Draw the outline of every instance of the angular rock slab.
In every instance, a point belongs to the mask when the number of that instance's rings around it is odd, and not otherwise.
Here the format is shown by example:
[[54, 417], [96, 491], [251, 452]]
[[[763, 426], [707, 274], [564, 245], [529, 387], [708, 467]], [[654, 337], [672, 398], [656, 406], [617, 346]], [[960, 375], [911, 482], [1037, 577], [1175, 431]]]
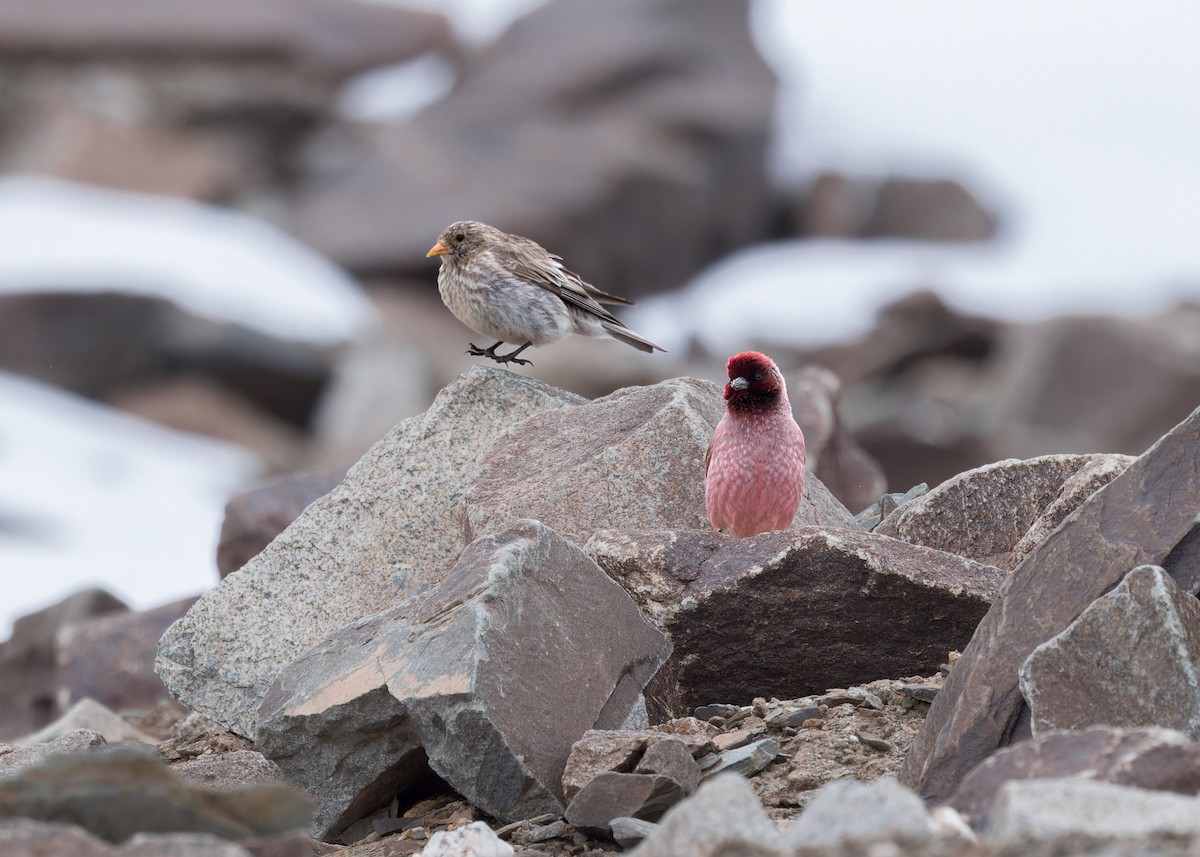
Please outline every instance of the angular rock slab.
[[1200, 744], [1175, 730], [1154, 728], [1132, 729], [1095, 727], [1075, 732], [1050, 732], [998, 751], [968, 773], [947, 803], [977, 826], [1000, 788], [1009, 781], [1068, 777], [1090, 779], [1152, 790], [1172, 791], [1181, 794], [1194, 794], [1200, 791]]
[[174, 697], [240, 734], [253, 738], [255, 712], [278, 673], [297, 656], [345, 624], [394, 605], [442, 579], [461, 551], [455, 510], [478, 455], [508, 425], [541, 411], [585, 401], [578, 397], [504, 370], [475, 367], [444, 388], [426, 413], [401, 423], [356, 463], [338, 486], [315, 502], [257, 556], [202, 597], [160, 640], [155, 670]]
[[1115, 589], [1093, 602], [1066, 630], [1035, 649], [1020, 669], [1020, 689], [1030, 710], [1033, 735], [1053, 730], [1074, 730], [1101, 725], [1120, 727], [1158, 726], [1181, 731], [1194, 739], [1200, 737], [1200, 600], [1178, 588], [1162, 567], [1142, 566], [1129, 572]]
[[915, 675], [935, 671], [948, 651], [963, 646], [1004, 582], [1004, 571], [946, 553], [857, 530], [805, 527], [738, 540], [709, 530], [601, 531], [584, 548], [610, 576], [623, 584], [650, 619], [672, 639], [675, 647], [671, 660], [650, 695], [669, 711], [684, 712], [714, 701], [750, 702], [755, 696], [793, 698], [885, 675]]
[[644, 773], [626, 773], [609, 771], [601, 773], [586, 784], [571, 801], [564, 817], [572, 826], [591, 836], [612, 837], [611, 822], [620, 817], [631, 817], [654, 822], [667, 810], [685, 797], [684, 789], [677, 781], [667, 776]]
[[[1035, 525], [1043, 537], [1088, 495], [1079, 496], [1067, 482], [1083, 468], [1093, 473], [1098, 465], [1105, 479], [1092, 490], [1115, 477], [1131, 459], [1127, 456], [1093, 455], [1050, 455], [1027, 460], [1008, 459], [961, 473], [894, 510], [874, 532], [971, 558], [1009, 570], [1015, 565], [1013, 553]], [[1038, 521], [1052, 507], [1056, 521], [1046, 530]], [[1072, 497], [1075, 505], [1066, 505]]]
[[576, 547], [537, 521], [520, 521], [505, 532], [473, 542], [441, 585], [393, 610], [358, 621], [336, 633], [290, 665], [268, 695], [260, 713], [258, 749], [318, 799], [314, 827], [326, 838], [388, 801], [429, 767], [472, 803], [496, 818], [515, 820], [563, 810], [562, 775], [571, 747], [588, 729], [618, 727], [670, 650], [665, 637], [643, 618], [631, 598]]
[[[497, 531], [520, 517], [537, 518], [580, 545], [599, 529], [711, 528], [704, 505], [705, 458], [714, 428], [725, 411], [720, 388], [710, 382], [681, 377], [650, 386], [623, 389], [580, 407], [539, 414], [498, 437], [484, 457], [462, 501], [465, 539]], [[853, 527], [851, 515], [816, 478], [808, 478], [796, 523]]]
[[1018, 686], [1018, 669], [1036, 647], [1062, 631], [1092, 603], [1137, 565], [1161, 563], [1190, 531], [1200, 509], [1200, 414], [1197, 410], [1073, 512], [1015, 570], [947, 678], [905, 760], [898, 778], [928, 799], [940, 800], [950, 794], [966, 773], [1008, 740], [1024, 706]]

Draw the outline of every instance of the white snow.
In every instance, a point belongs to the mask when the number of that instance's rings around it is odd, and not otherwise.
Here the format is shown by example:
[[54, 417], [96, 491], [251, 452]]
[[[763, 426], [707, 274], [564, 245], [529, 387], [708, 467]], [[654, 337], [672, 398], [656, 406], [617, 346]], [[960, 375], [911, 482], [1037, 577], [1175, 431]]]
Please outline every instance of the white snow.
[[1038, 318], [1062, 312], [1153, 313], [1185, 298], [1200, 299], [1200, 110], [1199, 5], [1162, 0], [1132, 6], [1107, 0], [1040, 3], [1035, 0], [960, 4], [930, 0], [890, 4], [852, 0], [836, 3], [756, 0], [752, 21], [761, 48], [781, 79], [774, 168], [781, 182], [800, 184], [826, 168], [872, 177], [891, 173], [959, 178], [1004, 218], [1001, 236], [983, 247], [905, 243], [792, 242], [748, 250], [702, 274], [685, 295], [660, 298], [628, 315], [631, 324], [670, 348], [694, 332], [717, 351], [736, 350], [753, 338], [808, 344], [845, 338], [866, 329], [876, 308], [918, 286], [931, 286], [957, 307], [1007, 318]]
[[101, 586], [140, 610], [210, 589], [217, 579], [215, 552], [224, 504], [230, 495], [258, 475], [260, 464], [253, 454], [232, 444], [171, 430], [24, 378], [0, 372], [0, 572], [0, 640], [6, 639], [13, 619], [54, 602], [87, 585]]
[[325, 343], [352, 339], [375, 321], [375, 310], [353, 281], [330, 261], [261, 220], [235, 212], [180, 199], [119, 192], [33, 176], [0, 177], [0, 293], [44, 289], [102, 291], [115, 289], [165, 297], [201, 315], [236, 321], [276, 336]]

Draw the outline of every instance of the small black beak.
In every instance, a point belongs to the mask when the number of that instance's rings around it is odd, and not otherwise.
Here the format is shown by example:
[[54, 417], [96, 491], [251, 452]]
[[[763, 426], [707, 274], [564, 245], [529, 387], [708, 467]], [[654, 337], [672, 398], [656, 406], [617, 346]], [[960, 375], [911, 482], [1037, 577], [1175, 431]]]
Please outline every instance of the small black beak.
[[748, 389], [750, 385], [746, 378], [742, 377], [737, 377], [730, 382], [731, 389], [738, 391], [744, 391]]

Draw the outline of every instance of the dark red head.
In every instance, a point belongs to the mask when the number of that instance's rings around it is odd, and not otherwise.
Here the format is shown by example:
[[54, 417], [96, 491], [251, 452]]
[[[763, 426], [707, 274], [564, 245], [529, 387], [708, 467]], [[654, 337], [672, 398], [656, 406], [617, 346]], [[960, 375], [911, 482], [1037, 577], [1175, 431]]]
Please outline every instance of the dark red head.
[[781, 398], [786, 396], [785, 382], [776, 364], [767, 356], [757, 352], [747, 351], [735, 355], [728, 360], [726, 367], [730, 381], [725, 385], [724, 395], [729, 411], [754, 412], [775, 410]]

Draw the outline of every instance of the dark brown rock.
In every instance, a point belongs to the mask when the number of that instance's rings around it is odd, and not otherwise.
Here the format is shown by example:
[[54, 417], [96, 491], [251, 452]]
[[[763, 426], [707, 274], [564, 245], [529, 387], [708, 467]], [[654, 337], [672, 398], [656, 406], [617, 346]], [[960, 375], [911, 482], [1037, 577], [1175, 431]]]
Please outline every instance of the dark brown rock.
[[953, 180], [900, 177], [890, 177], [882, 181], [829, 172], [818, 176], [806, 193], [796, 219], [798, 232], [805, 235], [850, 238], [902, 238], [942, 241], [982, 241], [992, 236], [998, 223], [995, 218], [963, 184]]
[[935, 671], [949, 650], [963, 646], [1006, 577], [1001, 570], [938, 551], [859, 531], [806, 527], [737, 540], [708, 530], [600, 531], [585, 548], [613, 578], [623, 583], [653, 622], [670, 636], [676, 648], [662, 675], [653, 685], [654, 699], [668, 711], [686, 711], [712, 700], [747, 701], [757, 696], [799, 697], [847, 682], [868, 681], [879, 675], [912, 675]]
[[121, 613], [90, 620], [67, 629], [59, 637], [60, 690], [59, 701], [65, 707], [85, 698], [90, 698], [116, 711], [147, 709], [170, 698], [154, 671], [154, 662], [158, 640], [169, 625], [184, 615], [196, 599], [192, 597], [179, 600], [148, 611]]
[[219, 792], [184, 784], [171, 776], [166, 767], [149, 753], [127, 748], [108, 748], [89, 752], [52, 756], [13, 777], [0, 780], [0, 817], [20, 816], [43, 821], [63, 821], [76, 824], [98, 837], [118, 844], [138, 832], [209, 832], [228, 840], [287, 831], [307, 825], [310, 802], [291, 788], [279, 785], [261, 785]]
[[298, 2], [214, 0], [202, 10], [179, 0], [147, 5], [136, 0], [111, 0], [101, 8], [82, 0], [60, 0], [54, 10], [34, 0], [9, 0], [0, 7], [0, 56], [8, 59], [48, 57], [76, 61], [114, 57], [155, 62], [190, 60], [226, 62], [271, 60], [285, 66], [295, 74], [337, 78], [378, 65], [398, 62], [450, 43], [448, 23], [443, 16], [361, 2], [333, 0], [302, 0]]
[[1181, 733], [1169, 729], [1148, 728], [1130, 729], [1110, 727], [1092, 727], [1081, 731], [1049, 732], [998, 751], [968, 773], [946, 802], [977, 826], [1001, 786], [1011, 780], [1081, 777], [1148, 789], [1190, 794], [1200, 793], [1200, 745]]
[[586, 834], [593, 836], [611, 837], [611, 821], [619, 817], [633, 817], [655, 822], [672, 806], [684, 798], [685, 792], [677, 781], [669, 777], [652, 774], [605, 772], [595, 777], [578, 792], [567, 808], [565, 817], [568, 822]]
[[202, 318], [162, 298], [116, 292], [80, 292], [60, 291], [0, 295], [0, 367], [98, 399], [172, 373], [203, 377], [242, 396], [265, 412], [295, 426], [306, 426], [329, 372], [328, 359], [318, 348], [298, 341], [288, 342], [238, 325]]
[[237, 494], [226, 504], [217, 551], [217, 565], [221, 579], [237, 570], [259, 553], [312, 502], [328, 493], [345, 477], [346, 468], [339, 468], [334, 470], [285, 476], [258, 487]]
[[[309, 182], [294, 207], [296, 232], [323, 252], [355, 271], [435, 273], [424, 253], [442, 229], [465, 214], [538, 241], [603, 289], [630, 297], [677, 286], [724, 252], [765, 235], [769, 213], [765, 160], [774, 103], [775, 79], [749, 36], [747, 0], [611, 0], [601, 8], [585, 0], [555, 0], [519, 20], [485, 52], [465, 65], [450, 95], [400, 126], [354, 135], [343, 168]], [[646, 236], [652, 234], [655, 250], [646, 253]], [[568, 179], [547, 183], [548, 174]]]
[[1015, 565], [1013, 558], [1019, 544], [1026, 555], [1037, 542], [1025, 538], [1035, 527], [1042, 538], [1055, 527], [1038, 523], [1046, 511], [1050, 513], [1046, 521], [1059, 520], [1090, 495], [1066, 486], [1067, 480], [1086, 467], [1099, 467], [1108, 480], [1120, 472], [1121, 466], [1108, 466], [1108, 455], [1056, 455], [1024, 460], [1009, 459], [962, 473], [898, 508], [875, 529], [875, 533], [953, 553], [1010, 570]]
[[5, 690], [0, 696], [0, 741], [18, 737], [44, 727], [63, 712], [58, 699], [57, 637], [60, 631], [94, 617], [129, 610], [124, 603], [103, 590], [90, 589], [74, 594], [52, 606], [17, 619], [10, 639], [0, 644], [0, 686]]
[[258, 749], [281, 766], [288, 777], [318, 797], [315, 828], [326, 840], [387, 802], [430, 769], [487, 814], [510, 821], [563, 810], [562, 775], [572, 745], [590, 728], [616, 728], [637, 702], [642, 688], [666, 658], [670, 644], [643, 618], [629, 597], [577, 548], [538, 522], [525, 520], [505, 532], [473, 543], [441, 584], [393, 610], [352, 623], [291, 663], [272, 688], [259, 711]]
[[852, 512], [857, 513], [874, 503], [887, 490], [887, 482], [880, 464], [859, 445], [842, 420], [838, 407], [842, 384], [834, 373], [818, 365], [807, 365], [787, 376], [787, 385], [795, 419], [805, 434], [808, 471], [816, 476], [835, 497]]
[[959, 182], [946, 179], [920, 179], [896, 177], [886, 179], [879, 187], [874, 208], [864, 230], [866, 237], [893, 237], [940, 241], [982, 241], [991, 237], [997, 228], [996, 218]]
[[[538, 519], [580, 544], [601, 528], [651, 529], [665, 527], [709, 528], [704, 499], [705, 457], [713, 430], [725, 410], [719, 387], [711, 382], [681, 378], [646, 387], [627, 388], [580, 407], [537, 415], [499, 436], [485, 455], [463, 499], [464, 533], [468, 540], [501, 528], [523, 515]], [[796, 522], [852, 527], [852, 517], [815, 478], [807, 481]]]
[[1118, 582], [1132, 566], [1161, 563], [1191, 528], [1200, 508], [1200, 410], [1188, 418], [1077, 509], [1013, 571], [1005, 587], [948, 676], [910, 750], [900, 774], [903, 781], [928, 798], [939, 799], [949, 795], [968, 771], [1005, 743], [1021, 713], [1023, 703], [1017, 685], [1019, 667], [1037, 646], [1061, 632], [1093, 601]]
[[1020, 669], [1020, 687], [1030, 711], [1034, 736], [1044, 731], [1081, 729], [1097, 725], [1120, 727], [1157, 726], [1179, 730], [1193, 739], [1200, 736], [1200, 680], [1195, 667], [1200, 661], [1200, 600], [1178, 588], [1162, 568], [1144, 565], [1129, 572], [1118, 586], [1092, 603], [1064, 631], [1036, 648]]

